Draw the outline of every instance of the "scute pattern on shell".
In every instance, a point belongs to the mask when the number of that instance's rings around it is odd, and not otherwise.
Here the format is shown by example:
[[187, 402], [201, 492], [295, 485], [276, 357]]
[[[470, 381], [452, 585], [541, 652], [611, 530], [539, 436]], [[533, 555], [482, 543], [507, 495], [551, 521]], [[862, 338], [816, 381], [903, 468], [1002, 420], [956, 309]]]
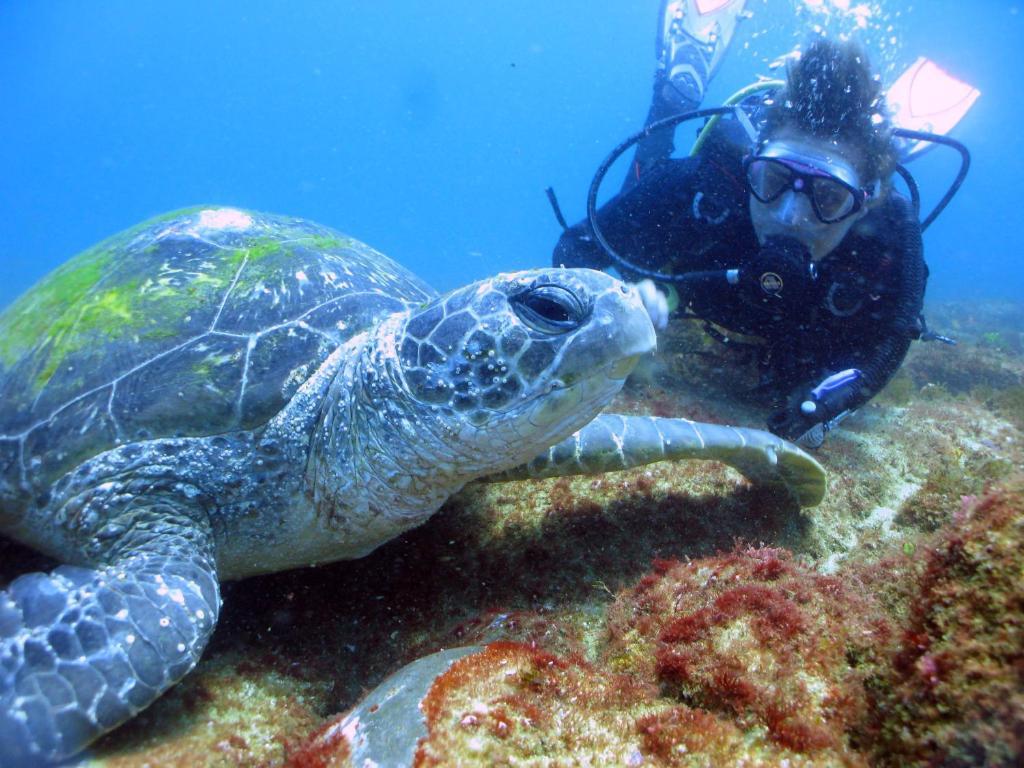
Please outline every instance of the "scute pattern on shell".
[[118, 444], [168, 436], [201, 436], [259, 427], [276, 414], [338, 344], [376, 324], [382, 317], [432, 298], [437, 294], [417, 277], [378, 251], [328, 228], [299, 219], [218, 208], [201, 208], [152, 219], [77, 256], [38, 284], [0, 317], [0, 465], [0, 499], [12, 500], [45, 490], [56, 478], [83, 461]]

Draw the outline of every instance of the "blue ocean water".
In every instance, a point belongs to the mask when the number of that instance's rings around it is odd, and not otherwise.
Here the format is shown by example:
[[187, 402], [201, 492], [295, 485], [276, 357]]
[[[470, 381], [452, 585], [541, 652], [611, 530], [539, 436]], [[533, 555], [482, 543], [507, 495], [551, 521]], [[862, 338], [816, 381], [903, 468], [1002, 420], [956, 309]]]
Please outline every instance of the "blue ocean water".
[[[559, 229], [542, 190], [553, 184], [571, 221], [581, 217], [589, 179], [610, 149], [642, 125], [650, 95], [657, 2], [519, 0], [513, 3], [379, 1], [117, 0], [98, 2], [3, 0], [0, 14], [0, 308], [77, 251], [154, 214], [196, 203], [221, 203], [302, 216], [336, 227], [390, 254], [443, 290], [496, 271], [546, 264]], [[1024, 3], [1014, 0], [888, 2], [872, 5], [866, 37], [877, 67], [888, 81], [921, 54], [981, 89], [982, 97], [954, 133], [973, 151], [973, 169], [957, 199], [924, 237], [932, 273], [928, 299], [1020, 297], [1023, 286], [1021, 223], [1020, 79], [1024, 73]], [[750, 12], [706, 101], [709, 107], [758, 75], [773, 74], [768, 64], [822, 25], [831, 33], [848, 31], [850, 0], [750, 0]], [[956, 168], [939, 150], [914, 163], [927, 202], [936, 199]]]

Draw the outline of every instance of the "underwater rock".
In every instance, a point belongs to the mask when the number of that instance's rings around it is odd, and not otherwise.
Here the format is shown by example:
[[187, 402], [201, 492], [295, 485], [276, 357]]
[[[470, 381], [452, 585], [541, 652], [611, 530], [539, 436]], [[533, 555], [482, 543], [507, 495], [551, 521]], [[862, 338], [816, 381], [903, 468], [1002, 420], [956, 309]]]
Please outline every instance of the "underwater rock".
[[[656, 560], [652, 571], [618, 594], [607, 610], [606, 632], [593, 657], [551, 654], [534, 644], [499, 642], [474, 650], [439, 672], [431, 656], [407, 666], [381, 688], [408, 677], [423, 692], [411, 718], [427, 723], [420, 737], [403, 727], [411, 713], [390, 713], [399, 732], [412, 733], [406, 747], [414, 765], [597, 764], [689, 766], [718, 765], [809, 766], [1016, 765], [1024, 747], [1024, 554], [1024, 480], [1015, 480], [975, 504], [962, 507], [932, 540], [864, 569], [851, 565], [828, 577], [796, 562], [785, 549], [748, 547], [687, 562]], [[325, 730], [294, 756], [323, 752]], [[380, 695], [380, 688], [361, 704], [362, 711]], [[351, 745], [338, 743], [338, 755], [347, 755]]]
[[[635, 717], [650, 707], [650, 694], [628, 678], [609, 678], [579, 659], [563, 659], [519, 643], [498, 642], [481, 648], [462, 649], [463, 657], [451, 663], [451, 651], [433, 655], [409, 664], [367, 697], [366, 701], [338, 725], [346, 739], [340, 746], [343, 753], [353, 752], [352, 764], [403, 765], [444, 765], [485, 766], [517, 763], [522, 760], [541, 759], [558, 764], [571, 760], [594, 764], [634, 765], [641, 740], [632, 727]], [[395, 690], [420, 692], [419, 701], [404, 698], [405, 709], [383, 705], [373, 714], [378, 730], [390, 734], [389, 742], [379, 747], [362, 739], [356, 722], [369, 711], [365, 703], [375, 702]], [[315, 753], [322, 748], [323, 735], [307, 747]], [[409, 762], [397, 762], [392, 758], [401, 752], [410, 756]]]

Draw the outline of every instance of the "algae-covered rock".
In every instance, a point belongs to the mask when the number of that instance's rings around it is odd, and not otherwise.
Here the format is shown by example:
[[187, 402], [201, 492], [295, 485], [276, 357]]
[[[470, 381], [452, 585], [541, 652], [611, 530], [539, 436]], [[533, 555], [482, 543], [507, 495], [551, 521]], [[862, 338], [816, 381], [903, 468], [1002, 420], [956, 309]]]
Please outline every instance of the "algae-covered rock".
[[[750, 549], [684, 563], [662, 561], [632, 589], [623, 590], [609, 610], [609, 620], [600, 649], [592, 662], [577, 655], [559, 656], [523, 643], [498, 642], [468, 652], [453, 663], [440, 653], [412, 663], [373, 691], [356, 710], [315, 737], [299, 754], [323, 755], [327, 744], [333, 743], [331, 756], [353, 754], [353, 766], [368, 760], [380, 765], [780, 765], [853, 766], [867, 763], [849, 744], [848, 733], [866, 714], [863, 682], [887, 650], [892, 631], [874, 603], [861, 590], [793, 563], [786, 552], [773, 549]], [[379, 746], [366, 737], [367, 725], [391, 738]], [[393, 760], [398, 751], [415, 759]]]
[[897, 651], [873, 702], [873, 751], [878, 765], [1016, 766], [1024, 755], [1024, 478], [1019, 477], [961, 511], [923, 552], [910, 600], [909, 615]]
[[[379, 751], [364, 749], [354, 756], [360, 736], [353, 732], [353, 713], [329, 726], [293, 755], [291, 765], [409, 765], [424, 766], [563, 765], [688, 766], [721, 765], [857, 766], [865, 764], [854, 756], [819, 749], [787, 749], [724, 716], [657, 696], [657, 689], [631, 675], [611, 673], [577, 658], [560, 658], [522, 644], [498, 642], [466, 655], [436, 676], [415, 709], [404, 712], [392, 711], [385, 723], [394, 740], [405, 740], [401, 752], [414, 756], [407, 762], [388, 762], [395, 753], [391, 743]], [[424, 672], [433, 673], [434, 656], [407, 666], [367, 698], [367, 702], [385, 695], [388, 688], [420, 685]], [[409, 722], [425, 723], [424, 733], [407, 728]]]
[[816, 755], [818, 760], [855, 760], [846, 733], [863, 717], [865, 709], [864, 683], [888, 648], [893, 632], [888, 619], [859, 583], [843, 576], [824, 576], [793, 562], [788, 552], [770, 548], [740, 550], [729, 554], [682, 563], [661, 562], [631, 590], [626, 590], [609, 610], [610, 643], [605, 655], [613, 666], [657, 681], [665, 694], [692, 707], [722, 715], [747, 731], [749, 736], [801, 754]]

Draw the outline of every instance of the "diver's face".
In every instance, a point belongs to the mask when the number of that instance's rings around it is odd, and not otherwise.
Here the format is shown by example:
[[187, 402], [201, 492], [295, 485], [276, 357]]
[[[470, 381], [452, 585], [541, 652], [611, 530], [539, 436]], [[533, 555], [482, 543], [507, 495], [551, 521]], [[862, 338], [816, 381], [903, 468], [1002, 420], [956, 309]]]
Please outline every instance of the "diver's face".
[[[843, 239], [855, 223], [868, 212], [870, 205], [863, 205], [855, 212], [838, 221], [824, 222], [815, 211], [810, 190], [790, 187], [768, 202], [762, 202], [755, 194], [750, 194], [750, 215], [758, 239], [762, 246], [770, 236], [783, 236], [792, 238], [806, 245], [813, 260], [819, 260], [833, 250]], [[759, 154], [784, 160], [792, 160], [801, 167], [812, 168], [818, 173], [831, 175], [858, 190], [862, 187], [860, 175], [857, 171], [856, 154], [851, 148], [798, 133], [788, 132], [775, 137], [760, 150]]]

